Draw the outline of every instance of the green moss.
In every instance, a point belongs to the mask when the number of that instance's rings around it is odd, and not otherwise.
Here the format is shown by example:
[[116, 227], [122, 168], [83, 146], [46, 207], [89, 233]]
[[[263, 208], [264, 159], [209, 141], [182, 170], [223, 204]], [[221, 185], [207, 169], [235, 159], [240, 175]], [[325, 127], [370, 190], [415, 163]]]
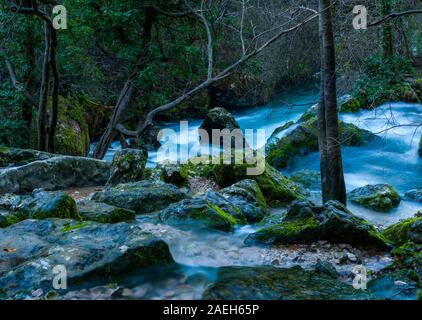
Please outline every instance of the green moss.
[[[232, 226], [240, 223], [239, 222], [239, 221], [232, 216], [216, 205], [210, 204], [209, 202], [208, 207], [208, 209], [213, 210], [220, 218], [229, 222]], [[246, 222], [246, 220], [242, 222], [245, 224]]]
[[304, 219], [287, 222], [285, 222], [282, 224], [275, 225], [259, 230], [255, 235], [255, 240], [265, 243], [271, 242], [273, 244], [287, 244], [304, 242], [304, 243], [314, 239], [318, 230], [319, 226], [318, 220], [315, 217], [311, 216]]
[[78, 212], [76, 203], [74, 199], [67, 195], [63, 194], [60, 194], [55, 196], [52, 200], [36, 205], [30, 213], [30, 218], [37, 219], [57, 218], [68, 219], [72, 219], [80, 221], [82, 220]]
[[408, 232], [411, 226], [415, 223], [422, 220], [422, 218], [410, 218], [390, 226], [382, 232], [383, 236], [390, 241], [396, 244], [402, 244], [406, 243], [409, 239], [408, 236]]
[[163, 241], [156, 241], [150, 245], [138, 248], [134, 251], [132, 255], [134, 262], [131, 266], [131, 268], [138, 267], [146, 267], [156, 265], [162, 265], [175, 263], [169, 251], [168, 245]]
[[355, 113], [359, 111], [363, 106], [362, 102], [359, 99], [353, 98], [340, 105], [339, 112], [344, 113]]
[[66, 233], [71, 231], [80, 229], [85, 227], [89, 225], [89, 224], [85, 222], [83, 223], [71, 224], [67, 224], [60, 230], [62, 233]]
[[419, 289], [417, 296], [417, 300], [422, 300], [422, 289]]

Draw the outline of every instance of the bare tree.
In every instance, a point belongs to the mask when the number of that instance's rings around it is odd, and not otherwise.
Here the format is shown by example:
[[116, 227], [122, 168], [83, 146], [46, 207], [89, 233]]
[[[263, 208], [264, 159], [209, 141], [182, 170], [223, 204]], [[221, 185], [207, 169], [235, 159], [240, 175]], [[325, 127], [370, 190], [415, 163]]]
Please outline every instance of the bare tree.
[[[241, 18], [241, 27], [239, 33], [241, 45], [240, 52], [240, 57], [223, 70], [216, 73], [214, 63], [215, 57], [213, 45], [214, 39], [213, 40], [212, 28], [206, 16], [205, 0], [203, 0], [199, 9], [192, 8], [187, 2], [183, 2], [186, 10], [179, 13], [167, 13], [168, 16], [178, 17], [184, 15], [189, 14], [197, 18], [202, 24], [207, 36], [207, 74], [205, 79], [196, 86], [188, 90], [172, 101], [163, 105], [157, 107], [147, 113], [144, 120], [135, 131], [126, 129], [121, 123], [121, 118], [128, 104], [125, 104], [125, 108], [116, 108], [111, 120], [105, 132], [94, 150], [94, 157], [99, 158], [103, 158], [117, 131], [126, 136], [131, 137], [138, 137], [152, 124], [154, 119], [158, 114], [176, 107], [185, 101], [198, 93], [230, 75], [235, 70], [259, 54], [283, 36], [296, 31], [305, 25], [318, 17], [318, 13], [313, 12], [309, 15], [309, 11], [296, 7], [295, 10], [289, 7], [290, 18], [287, 22], [260, 33], [253, 33], [250, 37], [249, 45], [246, 45], [244, 31], [245, 20]], [[241, 1], [241, 15], [243, 18], [247, 9], [246, 1]], [[157, 13], [166, 14], [163, 10], [159, 10], [155, 9]], [[297, 23], [287, 28], [285, 27], [293, 22]], [[302, 18], [300, 22], [295, 22], [298, 17]]]

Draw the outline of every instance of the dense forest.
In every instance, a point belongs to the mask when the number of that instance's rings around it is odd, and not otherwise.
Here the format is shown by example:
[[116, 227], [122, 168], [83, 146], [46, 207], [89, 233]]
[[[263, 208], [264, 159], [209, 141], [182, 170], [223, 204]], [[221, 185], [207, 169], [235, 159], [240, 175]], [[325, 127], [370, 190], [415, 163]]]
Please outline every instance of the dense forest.
[[[61, 0], [0, 0], [0, 299], [272, 299], [422, 299], [422, 0]], [[162, 129], [174, 129], [182, 136], [180, 121], [187, 121], [195, 141], [203, 139], [202, 132], [229, 129], [229, 147], [235, 145], [230, 132], [239, 131], [241, 146], [228, 157], [233, 160], [241, 148], [265, 159], [265, 167], [259, 175], [248, 175], [251, 163], [222, 162], [220, 139], [218, 143], [219, 163], [200, 161], [195, 157], [177, 162], [157, 160], [162, 141]], [[258, 146], [243, 135], [246, 129], [266, 129], [266, 141]], [[177, 153], [184, 148], [181, 136], [173, 140]], [[67, 277], [56, 281], [63, 266]]]

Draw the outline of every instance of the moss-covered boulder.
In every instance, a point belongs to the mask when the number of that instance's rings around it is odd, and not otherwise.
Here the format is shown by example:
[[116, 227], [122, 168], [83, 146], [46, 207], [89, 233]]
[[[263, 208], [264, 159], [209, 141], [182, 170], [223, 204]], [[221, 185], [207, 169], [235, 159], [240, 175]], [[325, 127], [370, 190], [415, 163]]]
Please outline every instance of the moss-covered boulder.
[[0, 147], [0, 167], [8, 167], [21, 166], [29, 163], [35, 161], [41, 160], [45, 160], [56, 156], [56, 155], [44, 152], [37, 151], [35, 150]]
[[320, 172], [316, 172], [318, 171], [303, 169], [305, 170], [300, 170], [293, 173], [289, 176], [289, 179], [307, 189], [316, 190], [320, 190], [321, 188], [321, 176]]
[[405, 198], [415, 201], [422, 202], [422, 189], [414, 189], [405, 193]]
[[[319, 150], [318, 145], [318, 131], [317, 118], [313, 117], [301, 123], [284, 137], [271, 143], [266, 146], [266, 158], [269, 164], [278, 169], [280, 168], [284, 168], [291, 164], [293, 159], [299, 156], [303, 156], [312, 152], [316, 152]], [[360, 146], [376, 137], [371, 132], [359, 128], [353, 124], [343, 122], [339, 121], [340, 138], [343, 146]]]
[[264, 228], [255, 233], [250, 235], [246, 240], [246, 244], [259, 243], [272, 245], [277, 244], [293, 244], [310, 243], [322, 240], [328, 241], [332, 243], [348, 244], [358, 247], [368, 247], [378, 249], [386, 249], [387, 245], [383, 236], [371, 225], [363, 219], [356, 216], [352, 213], [343, 205], [336, 201], [329, 201], [323, 206], [316, 206], [310, 202], [303, 202], [295, 201], [291, 206], [280, 224], [275, 225]]
[[7, 218], [8, 212], [5, 212], [7, 211], [1, 212], [4, 210], [0, 210], [0, 228], [5, 228], [9, 226], [10, 224]]
[[356, 290], [352, 286], [324, 274], [318, 273], [314, 271], [306, 271], [300, 267], [296, 267], [288, 269], [284, 268], [264, 267], [224, 267], [219, 269], [216, 282], [205, 291], [202, 299], [211, 300], [367, 300], [373, 298], [371, 294], [362, 290]]
[[220, 193], [234, 206], [240, 210], [245, 217], [248, 223], [255, 223], [261, 221], [268, 213], [268, 207], [265, 198], [262, 193], [256, 181], [252, 180], [243, 180], [226, 188], [221, 190]]
[[386, 184], [378, 184], [376, 185], [368, 185], [355, 189], [348, 194], [348, 199], [352, 202], [363, 206], [376, 211], [382, 212], [386, 212], [394, 208], [398, 207], [401, 201], [401, 198], [397, 191], [391, 186]]
[[87, 112], [82, 105], [77, 102], [76, 100], [72, 101], [60, 96], [59, 99], [59, 110], [57, 130], [55, 139], [56, 152], [60, 154], [79, 156], [86, 156], [89, 150], [90, 143], [89, 128], [86, 119]]
[[393, 243], [398, 244], [403, 244], [409, 241], [419, 244], [422, 244], [422, 218], [415, 217], [413, 218], [409, 218], [392, 225], [385, 229], [382, 233], [384, 237]]
[[79, 214], [84, 221], [93, 221], [101, 223], [118, 223], [118, 222], [134, 220], [135, 218], [135, 212], [131, 210], [120, 208], [102, 203], [97, 202], [89, 200], [82, 200], [77, 203], [77, 207]]
[[[108, 282], [120, 279], [123, 274], [145, 267], [174, 264], [167, 243], [147, 232], [140, 225], [127, 223], [105, 224], [90, 222], [76, 222], [72, 220], [52, 219], [46, 220], [26, 220], [5, 229], [0, 229], [0, 287], [3, 294], [7, 297], [18, 299], [24, 299], [31, 296], [34, 291], [40, 292], [41, 298], [45, 297], [49, 292], [54, 291], [53, 284], [54, 268], [61, 265], [66, 267], [68, 287], [89, 279], [103, 280]], [[57, 296], [67, 291], [57, 290]]]
[[67, 218], [69, 219], [82, 220], [78, 212], [75, 200], [68, 195], [62, 192], [52, 192], [38, 191], [36, 190], [30, 195], [25, 196], [5, 195], [0, 198], [0, 207], [9, 211], [9, 213], [6, 217], [10, 224], [27, 219]]
[[104, 190], [96, 193], [92, 196], [92, 200], [105, 203], [114, 206], [135, 211], [138, 214], [144, 214], [163, 209], [172, 203], [178, 202], [183, 199], [187, 198], [187, 193], [173, 185], [160, 182], [146, 180], [130, 183], [117, 185], [112, 187], [108, 187]]
[[259, 175], [247, 175], [247, 169], [251, 167], [251, 165], [245, 164], [216, 164], [213, 169], [213, 174], [218, 184], [222, 187], [227, 187], [242, 180], [249, 179], [256, 181], [264, 196], [270, 203], [283, 202], [287, 202], [303, 198], [300, 188], [298, 186], [268, 164], [266, 164], [264, 172]]
[[359, 111], [363, 107], [362, 102], [358, 99], [350, 95], [346, 95], [341, 98], [339, 102], [339, 112], [344, 113], [354, 113]]
[[[167, 164], [159, 164], [156, 169], [159, 170], [160, 177], [164, 182], [173, 184], [180, 187], [187, 186], [190, 177], [190, 173], [188, 171], [189, 164], [180, 164], [182, 165], [169, 163]], [[192, 171], [192, 175], [195, 176], [195, 175]]]
[[0, 194], [11, 193], [29, 193], [38, 188], [46, 190], [61, 190], [73, 187], [79, 187], [100, 186], [105, 184], [109, 178], [110, 174], [110, 163], [90, 158], [65, 156], [59, 156], [49, 159], [32, 162], [22, 166], [0, 170]]
[[235, 206], [222, 195], [216, 192], [210, 190], [205, 193], [192, 198], [183, 200], [177, 203], [171, 205], [159, 213], [159, 217], [160, 221], [170, 224], [177, 225], [185, 225], [219, 230], [224, 231], [232, 231], [235, 225], [244, 224], [246, 223], [246, 219], [242, 213], [241, 209]]
[[210, 110], [205, 118], [199, 128], [204, 130], [208, 133], [211, 138], [212, 134], [212, 130], [217, 129], [221, 130], [223, 129], [227, 129], [231, 131], [235, 129], [239, 129], [240, 127], [236, 120], [230, 112], [223, 108], [218, 107]]
[[148, 154], [146, 150], [136, 149], [124, 149], [115, 153], [112, 163], [111, 173], [107, 185], [115, 185], [121, 183], [126, 183], [139, 181], [145, 179], [145, 168], [148, 158]]

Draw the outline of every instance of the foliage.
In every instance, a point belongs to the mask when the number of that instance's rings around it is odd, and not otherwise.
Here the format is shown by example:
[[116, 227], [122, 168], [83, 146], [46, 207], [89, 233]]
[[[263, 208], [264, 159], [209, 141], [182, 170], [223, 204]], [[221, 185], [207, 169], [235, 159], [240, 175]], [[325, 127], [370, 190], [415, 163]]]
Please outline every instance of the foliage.
[[404, 74], [411, 74], [413, 71], [409, 60], [405, 57], [396, 55], [390, 58], [384, 58], [380, 56], [371, 56], [363, 63], [363, 74], [356, 84], [355, 92], [354, 96], [358, 99], [363, 106], [371, 108], [388, 101], [395, 101], [406, 100], [408, 91], [411, 90], [410, 86], [404, 83], [402, 78]]

